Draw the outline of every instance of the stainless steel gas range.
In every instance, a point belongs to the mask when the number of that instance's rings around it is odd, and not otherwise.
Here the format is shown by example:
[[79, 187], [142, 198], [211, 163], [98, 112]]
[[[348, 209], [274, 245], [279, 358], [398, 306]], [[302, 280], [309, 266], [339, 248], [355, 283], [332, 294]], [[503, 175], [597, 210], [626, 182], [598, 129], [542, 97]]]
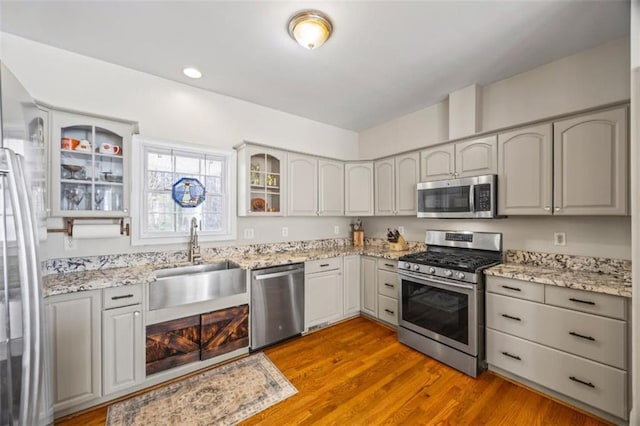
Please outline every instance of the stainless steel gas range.
[[404, 256], [399, 259], [398, 268], [401, 283], [398, 337], [400, 342], [474, 377], [486, 368], [484, 341], [484, 282], [483, 269], [502, 262], [502, 234], [459, 231], [430, 231], [426, 232], [427, 251]]

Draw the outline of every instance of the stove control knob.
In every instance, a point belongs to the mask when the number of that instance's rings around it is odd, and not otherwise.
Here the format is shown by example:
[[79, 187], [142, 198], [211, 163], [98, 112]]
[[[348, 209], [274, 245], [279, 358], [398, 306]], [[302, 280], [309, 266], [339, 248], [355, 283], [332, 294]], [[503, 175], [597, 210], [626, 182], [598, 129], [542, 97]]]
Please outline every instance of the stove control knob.
[[456, 274], [457, 278], [461, 280], [465, 278], [465, 274], [463, 272], [459, 272]]
[[405, 262], [404, 265], [404, 269], [411, 269], [411, 264], [409, 262]]
[[444, 273], [445, 276], [450, 277], [454, 274], [453, 273], [451, 270], [445, 270]]
[[420, 270], [420, 266], [418, 265], [414, 265], [413, 268], [415, 271], [419, 271]]
[[430, 267], [428, 271], [431, 274], [435, 274], [436, 270], [434, 267]]

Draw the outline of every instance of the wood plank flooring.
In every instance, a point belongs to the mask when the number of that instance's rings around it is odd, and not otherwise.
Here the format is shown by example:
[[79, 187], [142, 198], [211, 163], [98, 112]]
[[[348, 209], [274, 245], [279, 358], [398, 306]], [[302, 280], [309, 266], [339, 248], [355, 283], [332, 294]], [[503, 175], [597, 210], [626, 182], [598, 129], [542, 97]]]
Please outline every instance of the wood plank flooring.
[[[490, 373], [484, 373], [477, 379], [470, 378], [397, 342], [396, 332], [373, 321], [360, 317], [265, 350], [266, 354], [298, 390], [297, 394], [245, 421], [241, 425], [288, 425], [295, 424], [314, 425], [503, 425], [608, 425], [606, 423]], [[104, 425], [107, 409], [102, 407], [56, 423], [62, 425]]]

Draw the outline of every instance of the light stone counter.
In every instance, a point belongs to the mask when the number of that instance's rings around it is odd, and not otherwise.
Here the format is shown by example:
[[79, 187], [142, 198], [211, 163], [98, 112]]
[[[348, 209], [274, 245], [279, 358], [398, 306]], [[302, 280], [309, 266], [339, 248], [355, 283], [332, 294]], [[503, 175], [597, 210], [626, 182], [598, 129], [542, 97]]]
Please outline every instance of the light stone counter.
[[507, 251], [505, 258], [507, 263], [488, 268], [484, 271], [486, 275], [508, 278], [538, 283], [627, 297], [632, 297], [631, 276], [631, 262], [625, 260], [563, 255], [517, 251]]

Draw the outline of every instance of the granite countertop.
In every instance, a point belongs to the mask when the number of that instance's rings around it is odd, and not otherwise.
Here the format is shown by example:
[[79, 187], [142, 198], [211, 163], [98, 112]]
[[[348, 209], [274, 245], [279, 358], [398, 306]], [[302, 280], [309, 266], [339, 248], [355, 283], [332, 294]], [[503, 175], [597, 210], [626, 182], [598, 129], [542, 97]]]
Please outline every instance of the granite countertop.
[[[69, 293], [129, 285], [150, 283], [156, 280], [155, 270], [190, 265], [187, 263], [175, 263], [111, 268], [78, 272], [71, 272], [48, 275], [43, 278], [43, 292], [45, 297]], [[215, 257], [203, 256], [203, 264], [224, 261], [230, 261], [236, 263], [243, 269], [253, 269], [349, 255], [363, 255], [394, 260], [413, 251], [391, 251], [383, 246], [365, 246], [361, 247], [346, 246], [341, 247], [262, 254], [251, 254], [239, 256]], [[412, 250], [420, 252], [424, 248]]]
[[533, 282], [538, 283], [613, 295], [631, 298], [632, 294], [631, 279], [627, 274], [616, 274], [586, 271], [582, 271], [571, 269], [563, 269], [529, 264], [515, 263], [505, 263], [486, 269], [484, 273], [490, 276], [502, 277]]

